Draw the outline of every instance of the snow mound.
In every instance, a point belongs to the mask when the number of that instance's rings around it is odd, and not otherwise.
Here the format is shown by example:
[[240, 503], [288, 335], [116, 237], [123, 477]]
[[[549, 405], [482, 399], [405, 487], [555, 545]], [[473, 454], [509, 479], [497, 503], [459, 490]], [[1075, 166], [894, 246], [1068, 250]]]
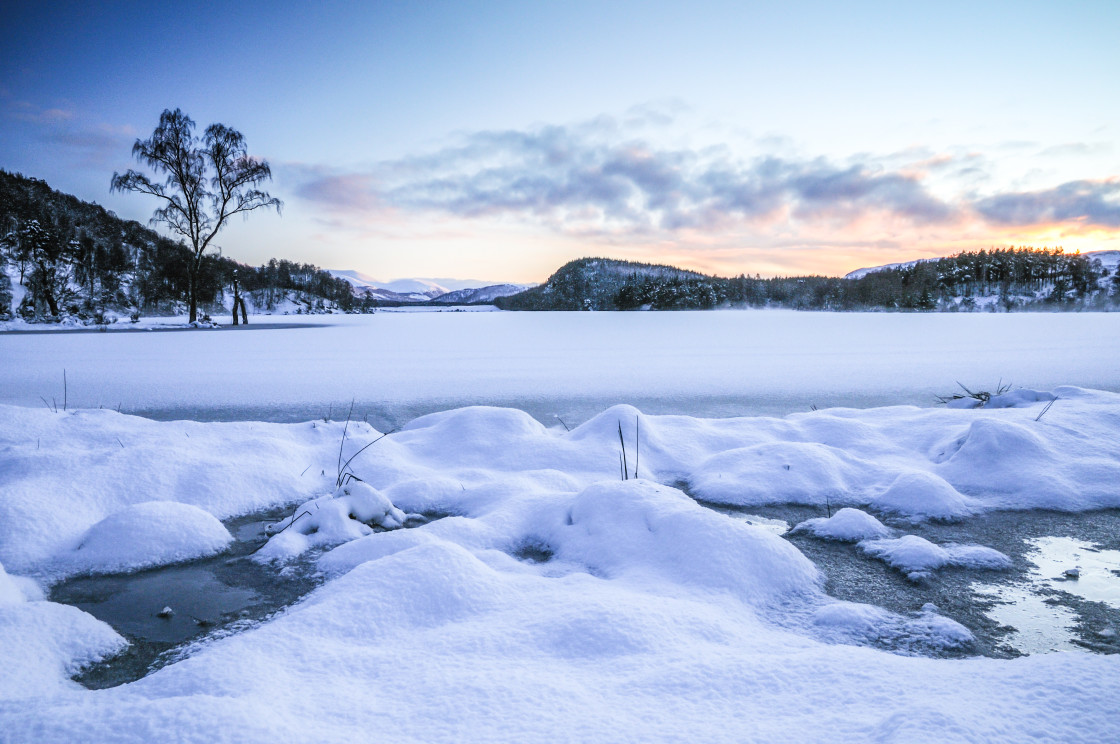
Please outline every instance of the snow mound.
[[78, 688], [69, 678], [83, 667], [113, 655], [128, 645], [127, 641], [105, 623], [76, 608], [43, 600], [43, 593], [34, 582], [23, 577], [10, 576], [0, 564], [0, 701], [42, 697], [66, 688]]
[[90, 527], [72, 551], [62, 554], [59, 559], [67, 573], [116, 573], [199, 558], [221, 552], [234, 540], [222, 523], [209, 513], [195, 506], [174, 502], [156, 501], [137, 504], [117, 511]]
[[813, 518], [800, 523], [791, 530], [792, 533], [805, 532], [821, 538], [851, 542], [888, 537], [892, 531], [873, 516], [861, 510], [849, 507], [841, 509], [830, 518]]
[[1103, 427], [1094, 418], [1074, 413], [1065, 426], [1060, 423], [1070, 413], [1071, 403], [1058, 403], [1041, 423], [1028, 419], [1022, 422], [994, 416], [975, 419], [963, 434], [944, 444], [945, 460], [937, 465], [937, 472], [959, 489], [982, 495], [987, 505], [1006, 508], [1047, 508], [1061, 510], [1080, 510], [1092, 503], [1099, 507], [1117, 506], [1120, 501], [1120, 491], [1113, 485], [1120, 481], [1120, 467], [1113, 453], [1102, 448], [1103, 441], [1112, 437], [1111, 426]]
[[402, 527], [407, 516], [383, 494], [369, 485], [355, 478], [350, 478], [331, 495], [314, 499], [299, 506], [289, 518], [268, 526], [265, 532], [273, 536], [256, 554], [257, 560], [286, 560], [297, 556], [314, 547], [335, 545], [372, 534], [377, 529], [387, 530]]
[[0, 564], [0, 605], [7, 605], [21, 603], [27, 601], [39, 601], [45, 599], [45, 594], [36, 582], [29, 578], [11, 575], [7, 573], [2, 564]]
[[985, 404], [985, 408], [994, 409], [1007, 408], [1028, 407], [1040, 402], [1046, 402], [1056, 400], [1057, 396], [1053, 393], [1026, 389], [1016, 389], [1003, 394], [994, 396]]
[[968, 629], [955, 621], [940, 614], [934, 606], [928, 604], [912, 617], [899, 615], [871, 605], [848, 602], [835, 602], [823, 606], [813, 613], [812, 621], [825, 637], [838, 642], [855, 643], [878, 643], [903, 651], [918, 652], [930, 649], [953, 649], [967, 646], [975, 639]]
[[974, 509], [970, 501], [944, 479], [932, 473], [921, 471], [908, 471], [899, 474], [885, 491], [871, 500], [873, 506], [883, 511], [903, 515], [915, 521], [931, 519], [953, 520], [972, 514]]
[[827, 501], [851, 500], [854, 491], [867, 480], [874, 477], [874, 467], [839, 448], [816, 442], [773, 442], [722, 452], [705, 461], [693, 474], [690, 484], [695, 497], [715, 503], [742, 506], [772, 503], [823, 504]]
[[730, 591], [754, 607], [779, 598], [818, 593], [822, 580], [815, 566], [792, 545], [777, 535], [701, 507], [680, 490], [642, 480], [596, 483], [583, 490], [573, 501], [561, 524], [548, 535], [548, 543], [554, 547], [558, 558], [589, 567], [593, 574], [609, 577], [656, 573], [677, 584]]
[[1003, 569], [1011, 567], [1011, 561], [1005, 554], [990, 548], [974, 545], [951, 545], [939, 546], [919, 536], [907, 535], [899, 538], [868, 540], [859, 543], [859, 548], [866, 553], [882, 560], [891, 566], [900, 570], [913, 580], [924, 579], [937, 570], [946, 566], [988, 569]]

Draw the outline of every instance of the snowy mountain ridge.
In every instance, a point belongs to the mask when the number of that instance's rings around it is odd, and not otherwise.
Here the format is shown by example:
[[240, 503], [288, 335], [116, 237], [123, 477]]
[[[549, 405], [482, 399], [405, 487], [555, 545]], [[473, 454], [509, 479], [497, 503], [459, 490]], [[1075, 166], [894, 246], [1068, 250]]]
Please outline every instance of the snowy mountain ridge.
[[492, 302], [501, 297], [511, 296], [536, 286], [531, 284], [513, 284], [507, 283], [475, 288], [470, 288], [455, 290], [434, 298], [430, 301], [436, 303], [461, 304], [483, 303]]
[[435, 302], [449, 304], [464, 304], [490, 302], [498, 298], [515, 294], [535, 286], [530, 284], [501, 283], [467, 279], [441, 278], [403, 278], [390, 281], [382, 281], [356, 270], [328, 270], [332, 276], [349, 282], [357, 293], [379, 300], [402, 302]]

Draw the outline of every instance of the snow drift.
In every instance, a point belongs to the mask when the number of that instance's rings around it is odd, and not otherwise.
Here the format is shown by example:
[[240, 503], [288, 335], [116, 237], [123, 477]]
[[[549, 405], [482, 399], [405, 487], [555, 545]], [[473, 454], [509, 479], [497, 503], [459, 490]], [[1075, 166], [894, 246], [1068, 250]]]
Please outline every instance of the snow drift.
[[[828, 538], [850, 540], [903, 570], [934, 571], [945, 565], [999, 567], [1000, 555], [981, 546], [942, 546], [883, 531], [915, 519], [964, 519], [987, 510], [1119, 506], [1120, 396], [1064, 387], [1050, 413], [1036, 422], [1042, 402], [991, 409], [835, 409], [775, 418], [704, 419], [647, 415], [630, 406], [613, 406], [570, 432], [544, 426], [518, 410], [476, 407], [425, 416], [365, 450], [352, 464], [361, 481], [335, 487], [343, 423], [265, 424], [157, 423], [110, 412], [0, 408], [0, 560], [14, 575], [0, 575], [1, 719], [10, 741], [171, 739], [183, 720], [197, 739], [353, 741], [373, 730], [388, 740], [819, 740], [905, 740], [1064, 741], [1120, 739], [1113, 703], [1120, 689], [1117, 658], [1078, 654], [961, 662], [909, 656], [937, 648], [969, 648], [969, 631], [931, 605], [902, 612], [835, 600], [824, 593], [818, 570], [795, 546], [769, 531], [706, 508], [689, 496], [732, 505], [780, 501], [850, 507], [798, 527]], [[281, 504], [292, 510], [271, 543], [278, 562], [309, 551], [328, 580], [305, 600], [257, 627], [200, 645], [188, 657], [131, 684], [92, 694], [67, 681], [76, 667], [121, 648], [119, 636], [81, 611], [36, 600], [27, 575], [49, 582], [71, 572], [152, 564], [218, 548], [225, 538], [215, 520]], [[343, 460], [381, 436], [372, 426], [349, 424]], [[408, 512], [447, 514], [416, 529], [396, 529]], [[192, 536], [179, 543], [160, 531], [165, 519], [181, 522]], [[619, 479], [620, 424], [633, 471]], [[89, 546], [88, 561], [73, 563], [77, 543]]]

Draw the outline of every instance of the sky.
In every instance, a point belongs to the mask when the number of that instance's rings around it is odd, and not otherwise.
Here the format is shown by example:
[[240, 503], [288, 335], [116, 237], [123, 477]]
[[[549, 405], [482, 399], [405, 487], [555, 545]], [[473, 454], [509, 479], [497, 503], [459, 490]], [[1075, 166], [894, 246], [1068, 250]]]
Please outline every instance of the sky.
[[1006, 245], [1062, 246], [1066, 251], [1120, 249], [1120, 44], [1120, 2], [835, 3], [831, 2], [408, 2], [77, 3], [7, 1], [0, 10], [0, 168], [43, 179], [54, 187], [146, 224], [157, 205], [151, 197], [108, 190], [113, 173], [144, 168], [130, 157], [133, 141], [150, 136], [163, 110], [180, 108], [202, 129], [218, 121], [244, 133], [250, 154], [269, 161], [273, 177], [266, 189], [284, 202], [282, 214], [258, 212], [230, 224], [217, 240], [224, 255], [254, 265], [276, 256], [380, 278], [448, 277], [538, 283], [573, 257], [598, 256], [666, 263], [723, 275], [842, 274], [860, 267]]

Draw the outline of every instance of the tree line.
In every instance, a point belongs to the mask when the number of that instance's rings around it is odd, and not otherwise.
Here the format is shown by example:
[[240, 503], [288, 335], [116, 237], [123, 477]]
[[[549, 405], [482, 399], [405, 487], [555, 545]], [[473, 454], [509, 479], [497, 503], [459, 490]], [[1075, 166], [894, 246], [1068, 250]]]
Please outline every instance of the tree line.
[[[25, 287], [24, 299], [15, 312], [28, 319], [51, 320], [69, 315], [92, 322], [103, 322], [108, 311], [160, 314], [177, 313], [189, 306], [196, 255], [182, 242], [171, 240], [134, 221], [123, 220], [104, 208], [50, 188], [44, 181], [0, 170], [0, 258], [14, 268], [12, 281]], [[218, 313], [235, 277], [259, 308], [270, 308], [290, 296], [301, 300], [308, 309], [333, 307], [351, 311], [370, 307], [371, 301], [356, 298], [349, 283], [311, 265], [276, 258], [256, 268], [210, 252], [200, 258], [194, 279], [198, 305], [205, 312]], [[0, 316], [6, 314], [13, 289], [5, 277], [0, 277]]]
[[581, 259], [567, 263], [541, 286], [496, 301], [500, 308], [515, 310], [563, 310], [706, 309], [718, 307], [768, 307], [813, 310], [852, 310], [948, 311], [1042, 309], [1104, 309], [1120, 305], [1120, 272], [1110, 272], [1098, 260], [1078, 253], [1067, 254], [1060, 248], [1011, 247], [969, 252], [875, 271], [853, 279], [815, 275], [765, 278], [742, 275], [728, 278], [698, 274], [668, 267], [598, 258]]

